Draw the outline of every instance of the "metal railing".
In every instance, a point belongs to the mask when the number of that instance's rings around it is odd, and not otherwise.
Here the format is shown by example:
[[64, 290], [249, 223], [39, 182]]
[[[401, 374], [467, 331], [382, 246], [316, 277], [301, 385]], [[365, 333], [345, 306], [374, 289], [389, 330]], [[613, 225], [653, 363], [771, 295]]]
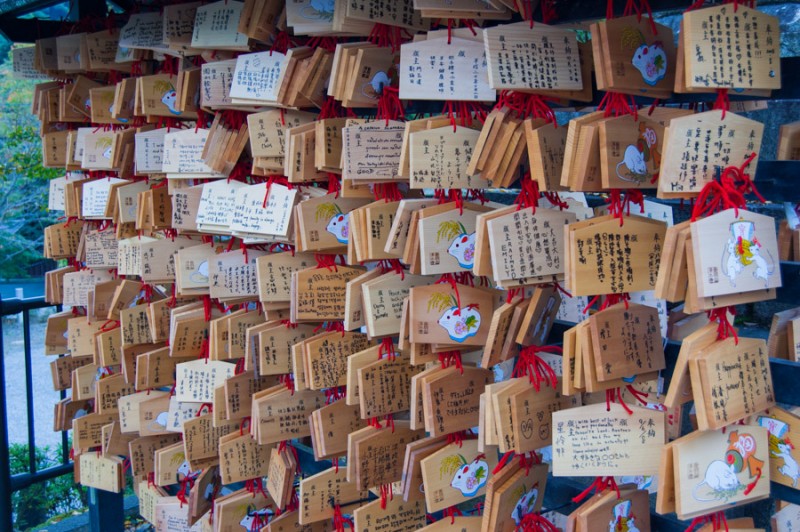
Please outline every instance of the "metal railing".
[[[6, 387], [7, 377], [17, 378], [17, 375], [6, 375], [3, 327], [0, 325], [0, 530], [14, 531], [14, 519], [12, 497], [14, 493], [40, 483], [68, 474], [73, 474], [74, 465], [69, 456], [69, 443], [67, 430], [61, 433], [61, 463], [41, 470], [37, 468], [36, 445], [36, 422], [35, 415], [32, 361], [31, 312], [37, 309], [55, 307], [59, 312], [62, 308], [46, 302], [43, 297], [21, 299], [0, 299], [0, 318], [22, 314], [23, 347], [25, 375], [25, 411], [27, 422], [27, 441], [28, 447], [27, 472], [12, 475], [8, 431], [9, 420]], [[105, 532], [122, 531], [124, 526], [122, 507], [122, 495], [89, 489], [89, 518], [92, 531]], [[60, 390], [61, 399], [66, 398], [66, 391]], [[21, 405], [10, 405], [15, 411]], [[43, 342], [44, 338], [36, 340]]]

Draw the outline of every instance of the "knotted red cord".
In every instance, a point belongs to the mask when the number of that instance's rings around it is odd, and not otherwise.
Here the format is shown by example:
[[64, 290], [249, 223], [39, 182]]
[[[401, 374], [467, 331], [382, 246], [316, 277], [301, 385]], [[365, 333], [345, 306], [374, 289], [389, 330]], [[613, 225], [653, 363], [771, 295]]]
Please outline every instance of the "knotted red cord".
[[554, 345], [542, 346], [531, 345], [521, 349], [512, 374], [513, 377], [517, 377], [528, 376], [531, 383], [536, 391], [539, 391], [542, 383], [549, 384], [553, 389], [557, 389], [557, 375], [553, 369], [537, 353], [563, 354], [562, 348]]
[[707, 311], [709, 321], [718, 321], [717, 336], [717, 340], [723, 340], [733, 336], [736, 345], [738, 345], [738, 335], [735, 328], [728, 319], [728, 313], [734, 316], [736, 315], [736, 310], [734, 306], [727, 306]]
[[711, 181], [702, 188], [692, 209], [691, 221], [695, 221], [701, 217], [719, 212], [731, 208], [735, 209], [735, 215], [738, 216], [738, 209], [746, 207], [745, 194], [752, 193], [763, 203], [764, 199], [758, 192], [750, 176], [745, 172], [745, 168], [755, 159], [756, 154], [752, 153], [740, 166], [728, 166], [720, 174], [719, 178]]
[[508, 90], [502, 90], [499, 95], [497, 104], [493, 107], [496, 111], [505, 108], [510, 109], [515, 115], [521, 119], [534, 118], [541, 118], [557, 127], [557, 122], [554, 112], [547, 102], [557, 102], [557, 99], [551, 97]]
[[390, 47], [393, 52], [399, 50], [401, 45], [405, 40], [409, 40], [411, 36], [408, 31], [401, 27], [388, 25], [380, 23], [376, 23], [373, 27], [367, 41], [379, 47]]
[[560, 529], [556, 527], [553, 523], [544, 517], [538, 512], [525, 514], [515, 529], [515, 532], [559, 532]]
[[684, 532], [692, 532], [695, 528], [699, 528], [706, 524], [711, 524], [712, 531], [719, 531], [724, 530], [728, 532], [728, 524], [723, 510], [715, 513], [697, 517], [693, 519], [688, 527], [686, 528]]
[[289, 34], [285, 31], [280, 31], [274, 35], [274, 39], [269, 51], [271, 57], [273, 52], [277, 52], [285, 55], [288, 51], [288, 49], [294, 45]]
[[373, 194], [376, 201], [383, 200], [387, 203], [399, 201], [403, 199], [402, 193], [401, 193], [397, 183], [375, 183], [373, 186]]
[[460, 351], [446, 351], [438, 354], [438, 358], [443, 369], [453, 366], [460, 370], [461, 374], [463, 374], [463, 366]]
[[598, 494], [608, 489], [616, 491], [618, 499], [621, 497], [620, 491], [613, 476], [601, 477], [603, 476], [598, 476], [585, 490], [571, 500], [575, 503], [579, 503], [592, 493]]
[[341, 508], [339, 504], [334, 504], [334, 511], [333, 522], [334, 528], [336, 532], [344, 532], [346, 526], [353, 530], [354, 526], [353, 520], [345, 517], [342, 513]]
[[[623, 293], [619, 294], [606, 294], [598, 310], [603, 310], [621, 302], [625, 304], [626, 311], [629, 307], [630, 295], [627, 293]], [[589, 300], [586, 306], [583, 310], [583, 314], [587, 314], [589, 310], [593, 307], [595, 303], [599, 301], [601, 296], [598, 295]]]
[[382, 85], [378, 102], [376, 118], [379, 120], [384, 119], [386, 126], [391, 121], [404, 120], [405, 112], [402, 102], [399, 98], [399, 89], [394, 87]]
[[463, 515], [461, 511], [455, 506], [451, 506], [442, 510], [443, 518], [450, 517], [452, 526], [455, 522], [455, 517]]
[[248, 492], [252, 494], [252, 498], [253, 497], [260, 493], [266, 498], [268, 498], [268, 495], [264, 488], [264, 485], [261, 477], [256, 477], [245, 481], [245, 487]]
[[609, 204], [609, 214], [619, 219], [620, 227], [623, 227], [624, 216], [630, 216], [631, 204], [639, 205], [640, 209], [640, 213], [644, 213], [644, 198], [642, 192], [636, 189], [610, 189], [609, 194], [605, 201]]
[[382, 359], [385, 355], [391, 362], [395, 359], [397, 354], [395, 349], [393, 340], [390, 336], [386, 338], [382, 339], [379, 349], [378, 360]]
[[380, 505], [382, 509], [386, 509], [387, 504], [388, 500], [393, 500], [393, 493], [391, 484], [384, 484], [380, 486]]
[[523, 177], [520, 183], [522, 188], [514, 202], [516, 205], [518, 211], [525, 208], [531, 208], [534, 215], [538, 206], [538, 201], [540, 197], [538, 182], [532, 179], [529, 170]]

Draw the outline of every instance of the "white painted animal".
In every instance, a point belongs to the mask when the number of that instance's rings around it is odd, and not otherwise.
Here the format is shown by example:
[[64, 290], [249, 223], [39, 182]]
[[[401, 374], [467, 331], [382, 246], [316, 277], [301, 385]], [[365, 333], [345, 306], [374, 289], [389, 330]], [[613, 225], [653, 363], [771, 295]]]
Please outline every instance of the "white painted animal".
[[704, 499], [698, 496], [697, 489], [704, 485], [714, 492], [722, 492], [734, 490], [740, 486], [740, 482], [733, 470], [733, 464], [728, 464], [721, 460], [715, 460], [710, 463], [705, 474], [704, 480], [694, 488], [693, 493], [695, 499], [702, 501], [719, 500], [721, 497], [715, 497], [711, 499]]
[[794, 459], [791, 453], [792, 447], [786, 443], [778, 443], [778, 449], [781, 451], [775, 456], [782, 458], [784, 461], [784, 465], [779, 468], [780, 473], [792, 479], [793, 483], [793, 487], [797, 487], [798, 480], [800, 477], [800, 466], [798, 466], [798, 462]]
[[331, 218], [326, 227], [326, 230], [330, 233], [334, 235], [339, 243], [347, 244], [349, 237], [349, 223], [348, 216], [340, 213]]
[[476, 239], [476, 235], [474, 232], [470, 234], [463, 234], [459, 235], [453, 240], [448, 249], [448, 254], [456, 258], [459, 264], [463, 268], [472, 269], [474, 264]]
[[378, 71], [369, 82], [376, 94], [381, 95], [383, 87], [387, 87], [391, 85], [391, 80], [387, 73], [382, 71]]
[[728, 257], [726, 263], [725, 274], [729, 279], [732, 286], [736, 287], [735, 278], [742, 272], [743, 266], [736, 256], [735, 242], [729, 239], [728, 244]]
[[467, 338], [475, 335], [480, 327], [481, 319], [479, 310], [471, 308], [462, 308], [458, 314], [458, 306], [453, 306], [448, 310], [439, 318], [438, 323], [441, 326], [448, 332], [452, 340], [460, 342]]
[[162, 97], [161, 100], [173, 114], [179, 115], [182, 113], [176, 109], [175, 104], [177, 99], [177, 95], [176, 90], [172, 89], [165, 92]]
[[476, 459], [471, 463], [465, 465], [458, 470], [451, 482], [451, 487], [459, 490], [465, 496], [469, 497], [473, 496], [484, 486], [488, 479], [488, 463], [482, 460]]
[[638, 149], [635, 145], [627, 145], [624, 155], [623, 160], [616, 165], [616, 171], [619, 178], [628, 181], [635, 181], [627, 176], [621, 174], [620, 169], [623, 165], [627, 167], [630, 173], [643, 176], [647, 174], [647, 167], [644, 158], [644, 153]]
[[655, 43], [651, 45], [644, 44], [640, 45], [634, 53], [631, 61], [634, 66], [641, 74], [645, 82], [650, 85], [656, 85], [659, 81], [665, 77], [667, 70], [667, 56], [660, 43]]
[[767, 286], [768, 284], [768, 278], [773, 272], [769, 268], [766, 260], [758, 254], [754, 254], [752, 259], [756, 266], [756, 269], [753, 273], [753, 275], [756, 279], [760, 279], [764, 281]]

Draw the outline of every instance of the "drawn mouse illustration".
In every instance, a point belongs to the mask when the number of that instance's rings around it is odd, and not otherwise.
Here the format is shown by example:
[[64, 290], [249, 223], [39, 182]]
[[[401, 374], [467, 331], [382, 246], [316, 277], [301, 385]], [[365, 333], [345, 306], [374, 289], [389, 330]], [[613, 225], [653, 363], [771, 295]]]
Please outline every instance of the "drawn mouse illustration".
[[795, 449], [793, 443], [789, 440], [788, 435], [790, 428], [789, 424], [777, 419], [765, 416], [758, 417], [758, 424], [768, 430], [768, 443], [771, 456], [783, 460], [784, 464], [777, 469], [783, 475], [788, 477], [792, 481], [793, 487], [797, 487], [798, 481], [800, 478], [800, 468], [797, 461], [792, 454]]
[[662, 43], [658, 42], [648, 45], [643, 34], [638, 28], [632, 27], [628, 27], [623, 30], [622, 35], [622, 44], [625, 49], [634, 49], [631, 61], [632, 65], [640, 72], [644, 81], [649, 85], [654, 86], [666, 76], [667, 70], [667, 56]]
[[609, 532], [639, 532], [639, 530], [635, 523], [635, 517], [632, 512], [632, 504], [630, 500], [627, 500], [615, 505], [613, 509], [613, 517], [609, 524]]
[[460, 267], [468, 269], [472, 269], [474, 264], [476, 237], [475, 232], [468, 233], [462, 222], [452, 221], [444, 221], [439, 224], [437, 235], [437, 242], [443, 239], [451, 240], [451, 244], [448, 248], [448, 253], [456, 259]]
[[472, 462], [468, 463], [464, 456], [458, 454], [447, 457], [443, 460], [441, 468], [448, 471], [455, 469], [450, 485], [453, 488], [461, 492], [464, 497], [473, 497], [485, 485], [488, 479], [488, 466], [487, 462], [483, 460], [483, 455], [478, 455]]
[[[616, 165], [616, 172], [618, 177], [624, 181], [633, 182], [641, 182], [648, 176], [646, 160], [644, 152], [639, 149], [634, 145], [628, 145], [625, 150], [623, 160]], [[620, 170], [623, 166], [627, 168], [628, 172], [623, 174]]]
[[766, 288], [769, 284], [769, 278], [775, 271], [774, 261], [768, 252], [772, 267], [767, 263], [767, 259], [762, 254], [762, 246], [755, 234], [755, 222], [741, 219], [730, 224], [730, 234], [726, 245], [722, 263], [723, 269], [732, 286], [736, 287], [736, 278], [751, 264], [756, 265], [752, 274], [754, 278], [764, 280]]
[[172, 113], [176, 115], [182, 114], [181, 111], [177, 110], [175, 106], [177, 99], [177, 94], [175, 88], [169, 81], [163, 80], [159, 80], [154, 83], [154, 89], [161, 93], [161, 101], [168, 109]]
[[338, 205], [334, 203], [323, 203], [316, 208], [315, 217], [315, 221], [322, 219], [327, 219], [329, 220], [326, 226], [326, 231], [333, 235], [340, 244], [347, 244], [349, 240], [349, 219], [347, 215], [343, 213]]
[[481, 318], [477, 305], [468, 305], [464, 307], [459, 307], [457, 299], [452, 295], [439, 292], [435, 292], [431, 296], [428, 302], [428, 310], [434, 308], [443, 313], [438, 320], [437, 323], [447, 331], [451, 339], [459, 343], [470, 337], [475, 336], [480, 328]]

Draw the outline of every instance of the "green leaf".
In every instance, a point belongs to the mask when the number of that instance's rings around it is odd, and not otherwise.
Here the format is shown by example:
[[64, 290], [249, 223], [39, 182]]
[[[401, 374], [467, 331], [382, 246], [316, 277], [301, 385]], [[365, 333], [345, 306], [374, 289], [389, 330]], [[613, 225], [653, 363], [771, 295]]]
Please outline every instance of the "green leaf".
[[465, 325], [466, 325], [468, 330], [469, 330], [474, 327], [477, 327], [477, 320], [475, 316], [469, 316], [465, 321]]

